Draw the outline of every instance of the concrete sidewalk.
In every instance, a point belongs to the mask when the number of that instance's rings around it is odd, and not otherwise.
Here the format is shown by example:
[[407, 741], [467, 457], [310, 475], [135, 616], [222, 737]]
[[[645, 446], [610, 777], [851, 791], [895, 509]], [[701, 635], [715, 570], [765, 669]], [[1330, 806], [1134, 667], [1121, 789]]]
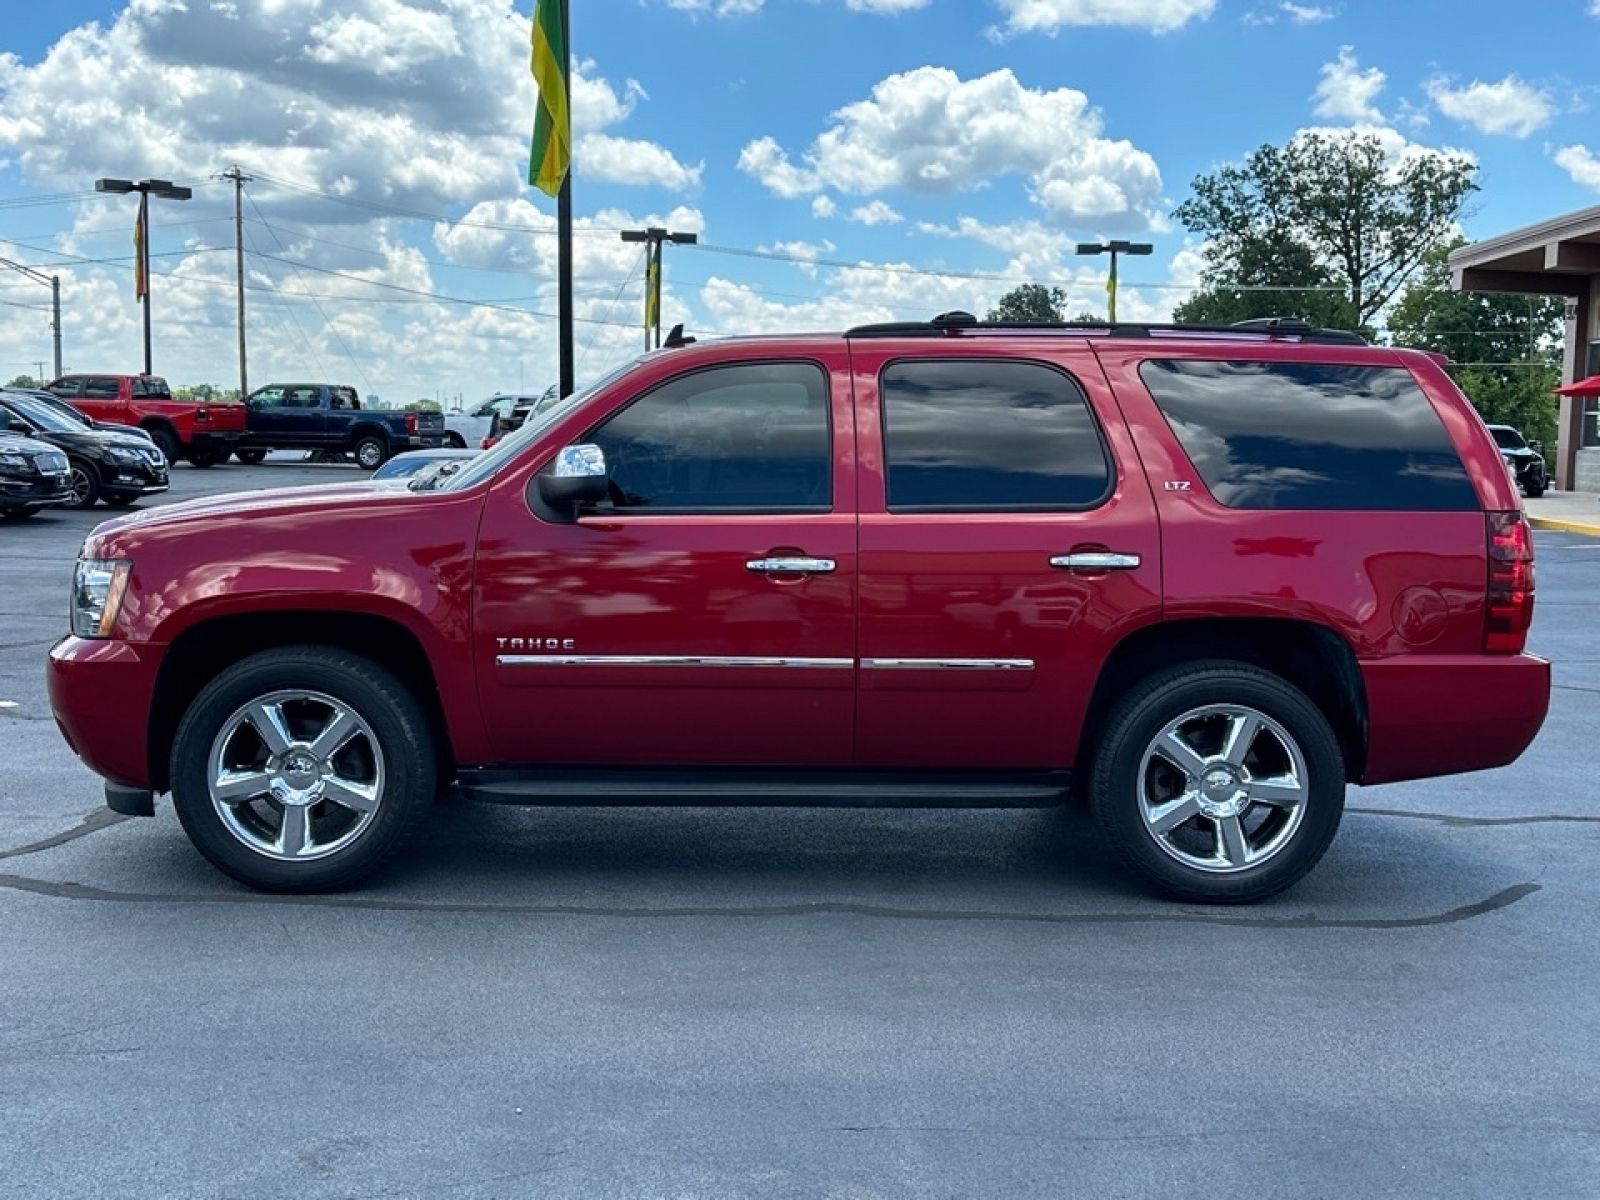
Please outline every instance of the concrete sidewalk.
[[1600, 494], [1589, 492], [1556, 491], [1551, 489], [1538, 499], [1525, 499], [1523, 503], [1531, 525], [1537, 528], [1561, 530], [1600, 537]]

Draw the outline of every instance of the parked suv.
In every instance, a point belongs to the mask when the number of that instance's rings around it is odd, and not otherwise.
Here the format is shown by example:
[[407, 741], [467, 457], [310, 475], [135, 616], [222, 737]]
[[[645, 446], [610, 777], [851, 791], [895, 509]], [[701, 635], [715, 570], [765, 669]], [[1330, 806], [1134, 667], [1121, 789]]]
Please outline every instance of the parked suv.
[[55, 447], [13, 431], [11, 418], [0, 411], [0, 519], [15, 520], [31, 517], [46, 507], [70, 500], [72, 496], [67, 457]]
[[184, 829], [211, 863], [255, 888], [295, 893], [349, 886], [395, 853], [448, 782], [472, 797], [535, 804], [1045, 806], [1082, 796], [1115, 854], [1147, 888], [1184, 901], [1254, 901], [1293, 885], [1321, 858], [1340, 822], [1346, 787], [1497, 767], [1515, 760], [1537, 733], [1549, 703], [1550, 665], [1524, 651], [1534, 600], [1533, 547], [1518, 497], [1485, 426], [1433, 358], [1284, 320], [1231, 328], [992, 325], [951, 313], [934, 321], [689, 344], [682, 336], [540, 414], [449, 477], [212, 497], [101, 525], [84, 542], [71, 591], [71, 633], [50, 651], [49, 688], [59, 726], [120, 813], [153, 813], [153, 795], [170, 791]]
[[1488, 427], [1508, 467], [1527, 498], [1540, 498], [1548, 486], [1546, 464], [1542, 454], [1542, 447], [1536, 442], [1528, 442], [1515, 427], [1495, 424]]
[[12, 427], [64, 451], [68, 459], [72, 496], [61, 505], [70, 508], [90, 508], [100, 499], [112, 507], [131, 504], [144, 497], [166, 492], [170, 486], [167, 460], [149, 438], [116, 427], [90, 428], [61, 413], [54, 405], [23, 393], [0, 389], [0, 412], [9, 417]]

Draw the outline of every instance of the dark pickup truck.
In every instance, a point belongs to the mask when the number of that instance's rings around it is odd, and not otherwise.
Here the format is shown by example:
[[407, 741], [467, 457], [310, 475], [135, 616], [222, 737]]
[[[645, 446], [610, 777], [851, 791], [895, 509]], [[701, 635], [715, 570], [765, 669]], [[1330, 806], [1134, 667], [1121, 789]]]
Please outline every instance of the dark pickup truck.
[[393, 455], [404, 451], [442, 446], [446, 438], [442, 414], [363, 409], [354, 387], [324, 384], [272, 384], [253, 391], [246, 400], [246, 433], [234, 452], [243, 463], [259, 462], [271, 449], [323, 450], [353, 455], [359, 467], [373, 470]]

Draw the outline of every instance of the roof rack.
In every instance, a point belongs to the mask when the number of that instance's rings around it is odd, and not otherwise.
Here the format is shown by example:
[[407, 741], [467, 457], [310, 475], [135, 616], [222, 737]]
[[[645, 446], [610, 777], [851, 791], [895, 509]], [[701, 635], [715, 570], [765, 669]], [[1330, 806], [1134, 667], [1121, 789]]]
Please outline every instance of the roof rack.
[[846, 338], [951, 337], [1005, 333], [1057, 333], [1120, 338], [1173, 338], [1184, 337], [1221, 340], [1288, 340], [1316, 344], [1367, 345], [1366, 339], [1354, 331], [1320, 328], [1294, 316], [1252, 319], [1228, 325], [1188, 324], [1117, 323], [1089, 321], [980, 321], [970, 313], [954, 311], [941, 314], [926, 322], [896, 322], [864, 325], [845, 330]]

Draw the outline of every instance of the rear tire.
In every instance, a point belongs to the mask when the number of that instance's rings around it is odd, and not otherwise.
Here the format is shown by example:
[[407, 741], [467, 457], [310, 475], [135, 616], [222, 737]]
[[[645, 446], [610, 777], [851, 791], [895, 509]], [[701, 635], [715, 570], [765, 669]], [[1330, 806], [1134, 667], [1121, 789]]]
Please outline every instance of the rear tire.
[[204, 469], [212, 467], [225, 460], [226, 456], [215, 448], [210, 446], [197, 446], [190, 450], [187, 457], [190, 464], [197, 468]]
[[183, 457], [182, 445], [176, 436], [170, 429], [158, 427], [147, 431], [156, 445], [161, 451], [170, 466], [175, 466]]
[[358, 439], [353, 448], [356, 464], [365, 470], [374, 470], [385, 462], [389, 456], [388, 444], [381, 436], [368, 434]]
[[1321, 859], [1337, 830], [1344, 806], [1345, 773], [1339, 744], [1324, 714], [1302, 692], [1274, 674], [1239, 662], [1205, 661], [1167, 669], [1134, 686], [1118, 700], [1108, 718], [1090, 768], [1089, 802], [1098, 824], [1124, 864], [1148, 889], [1174, 900], [1216, 904], [1252, 903], [1281, 892], [1303, 878]]
[[183, 827], [200, 852], [222, 871], [250, 887], [270, 892], [299, 893], [339, 890], [358, 882], [397, 852], [423, 817], [438, 787], [434, 736], [412, 692], [385, 668], [360, 655], [323, 647], [293, 647], [258, 653], [227, 668], [194, 698], [179, 725], [169, 761], [174, 805]]

